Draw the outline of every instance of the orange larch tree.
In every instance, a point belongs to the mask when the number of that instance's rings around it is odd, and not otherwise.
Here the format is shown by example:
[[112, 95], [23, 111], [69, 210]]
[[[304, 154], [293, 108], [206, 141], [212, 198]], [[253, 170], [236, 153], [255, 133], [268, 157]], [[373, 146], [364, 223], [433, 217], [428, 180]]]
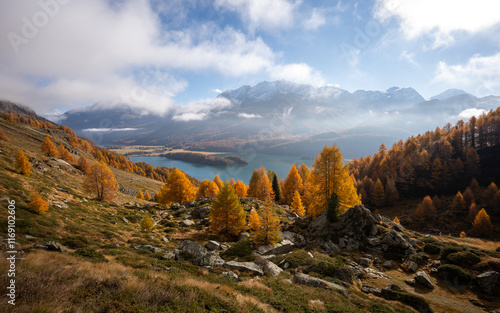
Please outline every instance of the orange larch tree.
[[300, 216], [304, 216], [305, 212], [304, 206], [303, 206], [299, 191], [297, 190], [296, 190], [293, 197], [290, 208], [290, 211], [293, 212], [297, 213]]
[[274, 200], [274, 193], [271, 182], [264, 167], [260, 167], [259, 170], [259, 176], [260, 176], [258, 185], [259, 187], [257, 191], [257, 198], [262, 201], [269, 202]]
[[212, 203], [212, 207], [210, 211], [210, 229], [213, 233], [221, 235], [227, 238], [237, 236], [242, 231], [246, 230], [246, 215], [238, 197], [233, 188], [229, 183], [225, 183], [217, 196]]
[[41, 215], [46, 213], [49, 209], [49, 205], [47, 201], [42, 198], [40, 194], [37, 193], [33, 193], [30, 197], [31, 202], [29, 204], [29, 209], [33, 212]]
[[58, 151], [50, 139], [49, 135], [46, 135], [44, 142], [43, 142], [41, 147], [41, 151], [47, 155], [47, 156], [57, 158], [59, 155]]
[[220, 178], [219, 175], [216, 175], [213, 180], [216, 184], [219, 189], [221, 189], [223, 185], [223, 183]]
[[378, 208], [379, 208], [385, 205], [385, 199], [386, 199], [385, 195], [385, 191], [380, 179], [377, 179], [371, 191], [371, 201], [374, 206]]
[[473, 232], [478, 236], [482, 237], [486, 237], [490, 235], [493, 229], [493, 226], [490, 220], [491, 219], [483, 207], [478, 213], [473, 223]]
[[194, 199], [196, 195], [196, 187], [192, 183], [186, 176], [185, 173], [178, 169], [175, 169], [168, 177], [165, 183], [161, 188], [159, 192], [156, 196], [160, 204], [169, 205], [173, 203], [182, 203]]
[[250, 197], [256, 198], [258, 193], [259, 187], [259, 183], [260, 177], [259, 173], [257, 169], [256, 168], [253, 172], [253, 173], [250, 180], [249, 185], [247, 192], [247, 196]]
[[337, 193], [340, 203], [340, 213], [342, 213], [350, 207], [361, 203], [359, 195], [357, 193], [353, 180], [348, 171], [348, 166], [344, 164], [342, 154], [339, 148], [335, 144], [331, 147], [326, 146], [316, 158], [313, 165], [313, 169], [306, 185], [306, 196], [308, 207], [308, 215], [314, 217], [326, 210], [328, 201], [332, 193]]
[[64, 146], [62, 143], [59, 146], [58, 153], [59, 151], [59, 157], [65, 161], [71, 164], [75, 163], [75, 161], [73, 157], [69, 152]]
[[200, 184], [197, 191], [196, 198], [206, 197], [207, 198], [213, 198], [218, 194], [219, 190], [219, 188], [215, 182], [207, 179], [204, 179]]
[[249, 222], [249, 229], [253, 231], [254, 231], [260, 228], [261, 224], [260, 218], [256, 210], [254, 209], [251, 210], [248, 220]]
[[242, 198], [247, 196], [247, 189], [248, 189], [244, 182], [240, 180], [238, 180], [235, 185], [234, 187], [235, 191], [238, 196], [238, 197]]
[[424, 198], [417, 208], [416, 213], [417, 217], [431, 217], [435, 215], [436, 214], [436, 210], [434, 206], [434, 204], [430, 196], [425, 196]]
[[138, 190], [136, 197], [138, 199], [144, 200], [144, 196], [141, 190]]
[[151, 200], [151, 196], [148, 190], [146, 190], [144, 194], [144, 199], [148, 201]]
[[283, 203], [287, 205], [291, 205], [295, 192], [296, 190], [300, 193], [302, 192], [304, 187], [303, 184], [301, 176], [299, 174], [298, 170], [295, 165], [296, 164], [293, 164], [286, 179], [285, 180], [284, 184], [284, 188], [282, 192], [283, 194]]
[[452, 204], [452, 209], [454, 214], [461, 215], [465, 214], [467, 212], [467, 208], [466, 203], [461, 192], [459, 191], [454, 198]]
[[19, 150], [17, 155], [16, 158], [16, 167], [20, 170], [21, 174], [28, 176], [31, 174], [31, 164], [28, 158], [24, 153], [22, 150]]
[[86, 173], [89, 169], [89, 165], [88, 161], [85, 156], [82, 155], [79, 159], [78, 162], [77, 167], [84, 173]]
[[261, 245], [276, 244], [280, 239], [280, 221], [278, 215], [274, 211], [271, 204], [266, 203], [261, 210], [260, 218], [261, 222], [261, 226], [254, 232], [254, 242]]
[[114, 176], [111, 170], [104, 162], [99, 162], [101, 163], [94, 162], [90, 167], [86, 174], [84, 182], [85, 191], [95, 194], [98, 201], [111, 201], [115, 199], [117, 195], [118, 185]]

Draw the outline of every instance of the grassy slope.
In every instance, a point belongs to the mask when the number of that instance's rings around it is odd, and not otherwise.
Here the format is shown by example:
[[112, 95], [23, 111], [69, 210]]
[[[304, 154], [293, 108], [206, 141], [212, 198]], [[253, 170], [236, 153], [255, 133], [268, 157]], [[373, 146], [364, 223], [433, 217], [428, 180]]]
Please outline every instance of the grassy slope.
[[[115, 204], [103, 204], [90, 200], [91, 196], [82, 191], [83, 175], [76, 169], [63, 166], [59, 169], [46, 166], [49, 170], [44, 173], [34, 170], [30, 177], [25, 177], [17, 173], [14, 167], [14, 156], [18, 149], [23, 148], [29, 157], [45, 162], [53, 162], [40, 154], [39, 149], [45, 134], [37, 130], [0, 121], [0, 128], [12, 140], [8, 143], [0, 141], [0, 194], [5, 198], [17, 200], [16, 230], [18, 249], [27, 252], [17, 264], [17, 299], [16, 312], [207, 312], [412, 312], [415, 310], [396, 302], [389, 302], [361, 293], [358, 285], [351, 289], [348, 300], [338, 292], [317, 288], [294, 285], [286, 281], [292, 274], [291, 270], [283, 272], [278, 279], [264, 277], [257, 279], [241, 272], [244, 282], [237, 284], [219, 276], [223, 269], [204, 270], [185, 262], [159, 260], [158, 255], [147, 252], [131, 250], [130, 244], [150, 244], [171, 251], [179, 245], [182, 239], [189, 238], [204, 243], [209, 237], [206, 227], [199, 230], [160, 226], [150, 235], [140, 231], [139, 222], [145, 212], [142, 206], [147, 203], [121, 193]], [[437, 312], [449, 312], [457, 308], [473, 308], [468, 301], [470, 297], [466, 295], [457, 296], [441, 288], [439, 293], [420, 293], [430, 301]], [[161, 184], [127, 172], [113, 169], [118, 182], [124, 186], [158, 191]], [[48, 213], [41, 216], [31, 213], [27, 208], [28, 195], [36, 190], [59, 206], [51, 205]], [[35, 243], [45, 242], [54, 239], [69, 248], [68, 252], [27, 251]], [[387, 273], [392, 281], [378, 280], [364, 282], [384, 287], [391, 282], [398, 282], [401, 286], [406, 275], [398, 271], [392, 271]], [[6, 209], [0, 212], [0, 235], [6, 238]], [[76, 253], [78, 247], [97, 252], [95, 256], [82, 257]], [[5, 296], [0, 301], [0, 311], [11, 312]], [[8, 266], [6, 258], [0, 258], [0, 271], [4, 274]], [[185, 211], [172, 212], [176, 222], [182, 220]], [[0, 286], [7, 286], [7, 275], [1, 275]], [[167, 243], [161, 240], [165, 235], [171, 240]], [[99, 255], [105, 256], [106, 262], [99, 261]], [[127, 204], [131, 202], [138, 203], [139, 207]], [[153, 216], [156, 209], [149, 209]], [[27, 239], [25, 234], [36, 238]], [[123, 218], [127, 218], [130, 222], [126, 223]]]

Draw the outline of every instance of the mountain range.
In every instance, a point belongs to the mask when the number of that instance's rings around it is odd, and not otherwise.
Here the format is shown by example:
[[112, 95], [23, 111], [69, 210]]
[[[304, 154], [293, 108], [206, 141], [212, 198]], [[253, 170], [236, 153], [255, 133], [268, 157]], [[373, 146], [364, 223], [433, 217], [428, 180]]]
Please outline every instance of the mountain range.
[[60, 117], [61, 123], [73, 129], [77, 134], [88, 137], [101, 145], [123, 145], [127, 144], [181, 146], [196, 150], [211, 150], [237, 152], [247, 151], [291, 155], [316, 155], [324, 145], [336, 142], [341, 148], [346, 158], [366, 156], [375, 152], [382, 142], [389, 146], [394, 142], [458, 120], [500, 106], [500, 97], [494, 96], [479, 98], [462, 90], [451, 89], [426, 100], [415, 89], [393, 87], [383, 91], [358, 90], [352, 93], [333, 86], [316, 87], [281, 80], [272, 82], [263, 82], [253, 86], [246, 86], [222, 92], [210, 102], [186, 107], [177, 107], [162, 115], [144, 113], [144, 109], [124, 104], [113, 105], [97, 104], [87, 108], [68, 111]]

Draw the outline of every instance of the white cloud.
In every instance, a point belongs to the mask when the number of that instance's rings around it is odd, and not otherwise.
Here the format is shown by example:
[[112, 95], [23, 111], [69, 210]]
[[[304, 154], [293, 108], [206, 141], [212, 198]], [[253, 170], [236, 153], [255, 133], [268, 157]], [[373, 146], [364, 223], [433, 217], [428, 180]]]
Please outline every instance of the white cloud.
[[436, 74], [434, 78], [434, 82], [444, 82], [451, 85], [468, 90], [473, 90], [476, 92], [472, 92], [477, 96], [483, 96], [500, 93], [500, 53], [490, 56], [484, 56], [476, 55], [470, 58], [465, 64], [449, 65], [445, 62], [441, 62], [438, 64]]
[[454, 42], [456, 34], [460, 32], [474, 33], [482, 31], [492, 27], [500, 22], [500, 16], [498, 13], [498, 0], [492, 0], [460, 1], [452, 0], [421, 0], [417, 1], [411, 0], [377, 0], [375, 7], [375, 17], [383, 21], [394, 18], [399, 21], [400, 29], [408, 39], [414, 39], [423, 36], [429, 36], [434, 40], [433, 48], [447, 46]]
[[219, 94], [223, 92], [221, 89], [215, 88], [217, 89], [214, 89], [211, 91]]
[[414, 66], [418, 66], [418, 64], [415, 60], [415, 55], [414, 53], [410, 53], [405, 50], [400, 54], [400, 55], [399, 59], [407, 62]]
[[487, 111], [483, 109], [474, 108], [470, 108], [463, 111], [458, 115], [459, 118], [464, 119], [469, 119], [473, 116], [478, 117], [482, 115], [483, 114], [487, 113]]
[[[275, 52], [259, 37], [249, 39], [245, 34], [230, 27], [221, 29], [212, 24], [192, 26], [188, 29], [168, 30], [146, 0], [139, 1], [125, 0], [113, 5], [101, 0], [72, 1], [58, 7], [58, 11], [41, 27], [37, 28], [37, 33], [18, 45], [18, 54], [12, 46], [7, 34], [14, 33], [23, 36], [23, 29], [27, 28], [24, 16], [29, 21], [43, 11], [37, 1], [0, 1], [0, 95], [10, 100], [27, 104], [42, 113], [51, 111], [55, 108], [72, 108], [97, 102], [104, 103], [127, 102], [134, 106], [158, 113], [163, 113], [175, 109], [173, 97], [184, 90], [189, 82], [170, 73], [205, 71], [214, 71], [227, 76], [238, 76], [266, 74], [278, 79], [292, 79], [302, 81], [318, 80], [320, 74], [304, 64], [280, 64], [277, 60], [281, 54]], [[294, 5], [284, 0], [272, 1], [219, 1], [221, 5], [249, 7], [249, 17], [256, 26], [269, 27], [291, 23]], [[45, 0], [54, 3], [59, 0]]]
[[232, 106], [231, 100], [222, 97], [213, 99], [197, 101], [190, 104], [186, 106], [180, 107], [176, 107], [174, 115], [172, 118], [173, 120], [182, 121], [190, 121], [203, 120], [210, 117], [210, 115], [217, 112]]
[[242, 18], [252, 32], [259, 28], [270, 30], [278, 28], [285, 28], [291, 26], [294, 20], [294, 12], [296, 4], [294, 4], [287, 0], [216, 0], [214, 4], [216, 8], [224, 8], [236, 12], [241, 15]]
[[239, 112], [238, 117], [249, 119], [258, 118], [262, 118], [262, 116], [258, 114], [252, 114], [244, 113], [240, 113]]
[[324, 13], [321, 9], [314, 8], [312, 12], [311, 17], [303, 22], [304, 27], [309, 30], [314, 30], [326, 24], [326, 20], [324, 14]]
[[325, 85], [325, 81], [320, 72], [316, 71], [308, 65], [304, 63], [294, 64], [280, 65], [276, 65], [268, 69], [272, 79], [283, 79], [299, 83], [307, 83], [316, 86], [321, 86]]
[[82, 132], [116, 132], [129, 131], [133, 131], [140, 130], [137, 128], [90, 128], [86, 129], [82, 129]]

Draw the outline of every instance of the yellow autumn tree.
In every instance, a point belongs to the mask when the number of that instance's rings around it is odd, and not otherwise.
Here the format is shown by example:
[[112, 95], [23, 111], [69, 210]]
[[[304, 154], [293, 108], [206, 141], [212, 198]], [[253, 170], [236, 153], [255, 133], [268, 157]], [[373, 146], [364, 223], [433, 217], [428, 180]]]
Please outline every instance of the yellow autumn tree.
[[267, 203], [262, 207], [260, 217], [261, 225], [254, 233], [254, 243], [262, 245], [275, 244], [279, 242], [280, 238], [280, 221], [278, 215], [274, 211], [271, 204]]
[[383, 185], [380, 180], [381, 179], [377, 179], [371, 191], [371, 201], [374, 206], [379, 208], [385, 205], [386, 200], [385, 197], [385, 193]]
[[219, 175], [216, 175], [213, 180], [219, 189], [221, 189], [223, 185], [223, 183], [220, 178]]
[[400, 222], [397, 216], [393, 219], [394, 224], [395, 223], [400, 224]]
[[64, 146], [62, 143], [59, 145], [58, 154], [59, 152], [59, 157], [65, 161], [71, 164], [75, 163], [75, 161], [73, 157], [69, 152]]
[[50, 139], [50, 138], [47, 134], [43, 143], [42, 142], [41, 151], [48, 156], [51, 157], [57, 158], [59, 155], [57, 148], [54, 145]]
[[31, 202], [29, 204], [29, 209], [33, 212], [41, 215], [46, 213], [49, 209], [49, 205], [47, 201], [42, 198], [40, 194], [37, 193], [33, 193], [30, 197]]
[[85, 156], [82, 155], [79, 159], [78, 162], [77, 167], [84, 173], [86, 173], [89, 169], [89, 165], [88, 161]]
[[191, 200], [195, 199], [196, 193], [197, 192], [196, 188], [190, 180], [186, 177], [185, 173], [178, 169], [176, 169], [171, 173], [169, 175], [165, 183], [161, 188], [159, 192], [156, 196], [160, 204], [169, 205], [173, 203], [182, 203]]
[[249, 185], [247, 192], [247, 196], [250, 197], [256, 198], [258, 193], [259, 188], [259, 184], [260, 178], [259, 172], [256, 168], [253, 172], [253, 173], [250, 180]]
[[213, 198], [218, 194], [219, 190], [219, 188], [217, 184], [213, 181], [211, 181], [207, 179], [203, 180], [198, 188], [197, 195], [196, 193], [196, 198], [206, 197], [207, 198]]
[[212, 203], [212, 207], [210, 211], [210, 229], [213, 233], [221, 235], [227, 238], [237, 236], [242, 231], [246, 230], [246, 215], [238, 197], [233, 188], [229, 183], [225, 183]]
[[19, 150], [17, 155], [16, 158], [16, 166], [19, 170], [22, 175], [24, 175], [29, 176], [31, 173], [31, 164], [28, 158], [24, 153], [22, 150]]
[[431, 217], [435, 215], [436, 213], [436, 208], [434, 207], [434, 203], [430, 196], [425, 196], [421, 203], [418, 206], [416, 211], [416, 215], [419, 217]]
[[466, 201], [465, 201], [461, 192], [459, 191], [455, 196], [452, 203], [452, 209], [454, 214], [461, 215], [465, 214], [467, 211]]
[[142, 230], [147, 232], [151, 231], [154, 227], [154, 223], [150, 217], [149, 215], [145, 215], [141, 223], [141, 228]]
[[114, 176], [112, 172], [106, 164], [102, 161], [101, 163], [94, 162], [90, 167], [86, 174], [84, 182], [84, 186], [86, 191], [92, 193], [96, 195], [96, 200], [101, 201], [111, 201], [115, 199], [117, 195], [118, 185]]
[[348, 166], [344, 164], [342, 154], [339, 148], [335, 144], [331, 147], [325, 146], [321, 153], [315, 159], [311, 173], [306, 186], [306, 195], [308, 206], [308, 214], [313, 217], [318, 215], [327, 209], [327, 203], [332, 193], [337, 193], [340, 204], [340, 214], [349, 208], [353, 206], [361, 203], [360, 199], [354, 186], [354, 183], [348, 171]]
[[300, 216], [304, 216], [305, 212], [304, 206], [303, 206], [299, 191], [297, 190], [296, 190], [293, 197], [290, 208], [290, 211], [293, 212], [297, 213]]
[[303, 188], [303, 184], [302, 179], [295, 165], [296, 164], [293, 164], [286, 179], [285, 179], [283, 192], [283, 203], [290, 206], [294, 197], [295, 191], [302, 192]]
[[141, 190], [140, 189], [137, 193], [137, 194], [136, 198], [139, 199], [144, 200], [144, 196]]
[[463, 231], [462, 231], [459, 236], [462, 238], [467, 237], [466, 233]]
[[477, 236], [482, 237], [486, 237], [490, 235], [493, 229], [493, 226], [490, 220], [491, 219], [483, 207], [478, 213], [473, 223], [473, 231]]
[[235, 191], [238, 196], [238, 197], [242, 198], [247, 196], [247, 189], [248, 189], [244, 182], [240, 180], [238, 180], [235, 185], [234, 187]]
[[258, 173], [259, 171], [259, 180], [257, 194], [257, 198], [262, 201], [269, 202], [274, 200], [274, 192], [272, 186], [272, 184], [268, 177], [266, 169], [264, 167], [260, 167]]
[[144, 199], [148, 201], [151, 200], [151, 196], [149, 192], [149, 191], [146, 190], [144, 194]]
[[251, 210], [248, 220], [249, 222], [249, 229], [253, 231], [257, 230], [261, 225], [261, 221], [259, 216], [256, 210], [254, 209]]

